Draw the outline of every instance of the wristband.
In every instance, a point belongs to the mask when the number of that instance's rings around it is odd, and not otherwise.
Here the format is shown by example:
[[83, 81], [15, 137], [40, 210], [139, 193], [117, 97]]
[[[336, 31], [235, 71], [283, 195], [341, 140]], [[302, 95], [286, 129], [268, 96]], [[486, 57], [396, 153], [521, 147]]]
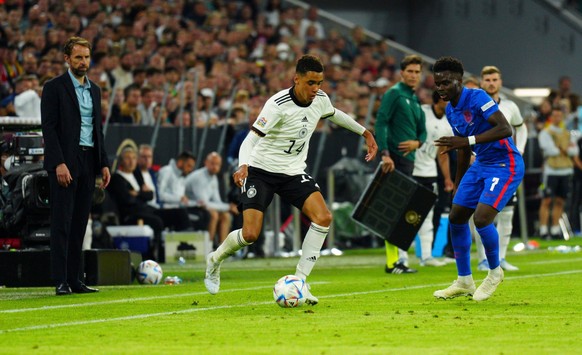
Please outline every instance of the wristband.
[[469, 145], [471, 146], [476, 144], [476, 138], [473, 134], [473, 136], [469, 136], [468, 139]]

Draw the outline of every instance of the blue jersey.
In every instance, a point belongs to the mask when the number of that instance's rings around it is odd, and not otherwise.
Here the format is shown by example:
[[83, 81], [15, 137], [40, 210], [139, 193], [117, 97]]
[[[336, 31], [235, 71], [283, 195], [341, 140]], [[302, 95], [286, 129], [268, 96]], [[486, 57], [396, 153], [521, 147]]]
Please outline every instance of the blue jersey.
[[[471, 146], [476, 155], [476, 160], [465, 173], [460, 183], [452, 203], [470, 208], [475, 209], [478, 203], [488, 204], [500, 212], [512, 197], [523, 178], [524, 172], [524, 165], [522, 157], [515, 145], [512, 138], [510, 137], [498, 141], [486, 143], [479, 143]], [[487, 120], [492, 114], [499, 110], [498, 106], [492, 98], [484, 91], [480, 89], [470, 89], [464, 88], [456, 108], [449, 103], [446, 108], [447, 118], [456, 136], [466, 137], [482, 133], [494, 127]]]
[[[492, 114], [499, 110], [497, 103], [482, 89], [473, 89], [463, 88], [460, 99], [455, 108], [449, 103], [446, 108], [446, 116], [456, 136], [466, 137], [478, 135], [494, 127], [487, 120]], [[497, 141], [472, 145], [472, 148], [476, 155], [476, 160], [482, 164], [490, 165], [488, 164], [508, 166], [514, 163], [516, 158], [520, 154], [511, 137]]]

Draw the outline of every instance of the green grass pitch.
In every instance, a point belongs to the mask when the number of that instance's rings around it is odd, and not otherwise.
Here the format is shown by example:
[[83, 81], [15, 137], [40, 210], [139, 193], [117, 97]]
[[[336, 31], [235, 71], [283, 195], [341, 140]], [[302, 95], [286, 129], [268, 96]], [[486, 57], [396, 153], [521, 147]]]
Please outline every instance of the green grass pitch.
[[[231, 259], [223, 264], [221, 292], [213, 296], [206, 292], [203, 283], [204, 266], [202, 262], [162, 265], [165, 276], [179, 276], [185, 281], [179, 285], [156, 285], [100, 286], [100, 293], [55, 297], [53, 288], [0, 288], [0, 354], [52, 354], [57, 353], [84, 354], [410, 354], [580, 354], [582, 337], [582, 253], [551, 253], [547, 246], [582, 244], [581, 237], [567, 242], [542, 242], [540, 249], [509, 254], [509, 261], [520, 267], [519, 271], [505, 273], [505, 280], [491, 299], [478, 303], [466, 296], [448, 301], [433, 299], [432, 292], [449, 285], [457, 276], [454, 263], [440, 268], [419, 267], [411, 251], [411, 266], [420, 269], [416, 275], [388, 275], [384, 273], [384, 249], [349, 250], [342, 256], [325, 256], [320, 258], [309, 280], [313, 294], [319, 297], [320, 304], [292, 309], [282, 309], [273, 301], [272, 288], [278, 277], [294, 273], [297, 258], [241, 260]], [[476, 260], [472, 262], [477, 285], [487, 273], [476, 271]]]

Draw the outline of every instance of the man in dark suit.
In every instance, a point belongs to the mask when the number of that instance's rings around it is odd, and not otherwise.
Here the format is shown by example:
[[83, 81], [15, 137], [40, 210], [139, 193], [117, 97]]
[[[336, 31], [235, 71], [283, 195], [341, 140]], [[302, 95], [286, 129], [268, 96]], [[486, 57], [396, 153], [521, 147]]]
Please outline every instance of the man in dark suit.
[[85, 75], [90, 67], [91, 45], [87, 40], [79, 37], [70, 37], [64, 45], [64, 58], [69, 68], [67, 72], [46, 83], [43, 89], [41, 104], [42, 129], [45, 143], [45, 154], [44, 167], [48, 172], [50, 187], [51, 221], [51, 258], [52, 276], [56, 284], [56, 295], [67, 295], [73, 293], [89, 293], [99, 291], [83, 284], [82, 255], [82, 244], [90, 211], [95, 184], [96, 175], [102, 174], [102, 182], [100, 188], [104, 188], [109, 184], [110, 178], [109, 164], [105, 150], [101, 121], [101, 89]]

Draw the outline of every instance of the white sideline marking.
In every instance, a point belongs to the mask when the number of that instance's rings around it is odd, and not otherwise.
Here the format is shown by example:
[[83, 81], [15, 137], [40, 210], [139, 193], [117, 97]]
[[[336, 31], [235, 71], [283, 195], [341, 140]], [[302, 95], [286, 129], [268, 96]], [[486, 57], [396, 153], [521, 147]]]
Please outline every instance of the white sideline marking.
[[[254, 306], [272, 304], [274, 301], [265, 301], [243, 304], [217, 306], [156, 313], [152, 313], [130, 316], [79, 321], [54, 324], [48, 324], [0, 330], [0, 334], [15, 332], [58, 328], [72, 326], [131, 320], [190, 313], [223, 309]], [[391, 289], [373, 290], [323, 296], [318, 297], [321, 299], [360, 295], [402, 291], [413, 289], [417, 289], [437, 287], [451, 284], [449, 283], [440, 283], [438, 284], [433, 284], [413, 286]], [[74, 305], [34, 308], [26, 310], [40, 310], [88, 305], [106, 304], [111, 303], [164, 298], [179, 297], [191, 295], [197, 295], [205, 292], [196, 292], [187, 294], [173, 295], [125, 300], [121, 300], [87, 303]], [[582, 273], [582, 270], [571, 270], [567, 271], [545, 274], [540, 274], [506, 277], [505, 280], [513, 280], [540, 277], [547, 277], [574, 274]], [[229, 292], [261, 289], [265, 287], [253, 287], [255, 288], [224, 290], [223, 292]], [[8, 314], [8, 310], [2, 312]], [[10, 310], [14, 312], [19, 310]]]

